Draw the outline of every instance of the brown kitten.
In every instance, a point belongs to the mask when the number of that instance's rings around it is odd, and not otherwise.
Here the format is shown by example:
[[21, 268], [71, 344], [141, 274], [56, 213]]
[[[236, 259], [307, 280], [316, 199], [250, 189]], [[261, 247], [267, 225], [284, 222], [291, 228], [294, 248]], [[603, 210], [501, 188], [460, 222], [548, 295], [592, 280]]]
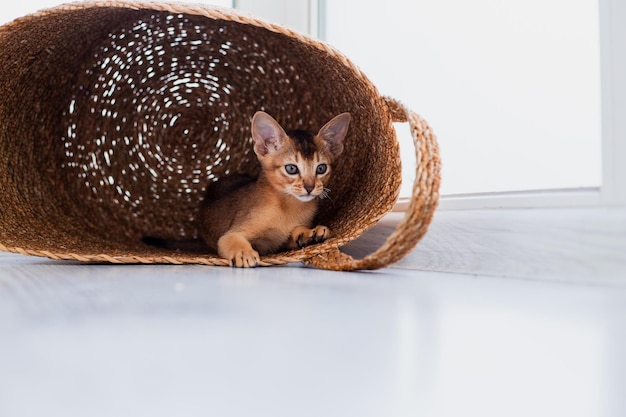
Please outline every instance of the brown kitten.
[[331, 231], [325, 226], [311, 227], [317, 208], [318, 199], [326, 196], [325, 186], [330, 178], [332, 162], [343, 152], [343, 140], [347, 132], [351, 117], [349, 113], [340, 114], [324, 125], [316, 136], [301, 130], [286, 132], [269, 114], [258, 111], [252, 119], [252, 136], [254, 140], [254, 151], [261, 165], [261, 171], [257, 179], [238, 176], [224, 177], [208, 186], [205, 200], [200, 212], [200, 234], [210, 248], [237, 267], [253, 267], [259, 264], [259, 254], [264, 255], [283, 249], [294, 249], [323, 241], [329, 237]]

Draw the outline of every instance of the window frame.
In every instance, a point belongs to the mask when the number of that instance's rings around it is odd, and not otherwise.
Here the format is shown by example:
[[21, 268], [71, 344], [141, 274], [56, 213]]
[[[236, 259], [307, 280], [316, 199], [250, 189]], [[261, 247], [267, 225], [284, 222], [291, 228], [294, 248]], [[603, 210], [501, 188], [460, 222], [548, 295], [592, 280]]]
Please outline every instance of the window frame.
[[599, 0], [600, 14], [600, 46], [601, 80], [602, 154], [602, 185], [600, 189], [601, 203], [607, 205], [626, 204], [626, 35], [626, 28], [623, 24], [626, 19], [626, 3], [619, 0]]

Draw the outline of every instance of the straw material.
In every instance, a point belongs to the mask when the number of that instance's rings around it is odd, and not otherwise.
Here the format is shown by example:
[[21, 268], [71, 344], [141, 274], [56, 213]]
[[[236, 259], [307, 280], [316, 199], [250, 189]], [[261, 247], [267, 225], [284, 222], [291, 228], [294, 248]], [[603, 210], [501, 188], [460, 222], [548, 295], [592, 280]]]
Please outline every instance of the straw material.
[[[383, 97], [351, 61], [328, 45], [292, 31], [230, 10], [195, 5], [114, 1], [69, 4], [27, 16], [0, 27], [0, 250], [67, 260], [115, 263], [228, 264], [215, 254], [157, 248], [144, 243], [141, 238], [192, 239], [199, 237], [195, 219], [207, 184], [229, 173], [257, 174], [259, 167], [251, 147], [250, 118], [259, 109], [272, 114], [282, 126], [316, 131], [335, 114], [348, 111], [353, 116], [344, 151], [337, 163], [330, 185], [332, 200], [324, 200], [317, 221], [333, 230], [334, 236], [322, 244], [263, 257], [262, 266], [302, 261], [325, 269], [347, 270], [380, 268], [395, 262], [411, 250], [426, 231], [438, 201], [440, 162], [435, 136], [424, 120], [395, 100]], [[417, 168], [411, 203], [404, 220], [379, 250], [359, 262], [338, 251], [341, 246], [359, 236], [392, 209], [402, 182], [399, 149], [392, 122], [409, 122], [415, 143]]]

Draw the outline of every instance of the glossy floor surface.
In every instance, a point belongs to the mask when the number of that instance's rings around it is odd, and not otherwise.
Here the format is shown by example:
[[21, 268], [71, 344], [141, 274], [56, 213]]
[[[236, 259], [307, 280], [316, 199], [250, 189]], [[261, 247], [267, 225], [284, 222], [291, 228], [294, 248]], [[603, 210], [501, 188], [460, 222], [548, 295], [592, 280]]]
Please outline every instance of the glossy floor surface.
[[390, 269], [367, 273], [333, 273], [295, 266], [246, 270], [192, 266], [122, 266], [73, 264], [0, 253], [0, 417], [41, 416], [386, 416], [508, 416], [620, 417], [626, 414], [626, 288], [614, 286], [597, 286]]

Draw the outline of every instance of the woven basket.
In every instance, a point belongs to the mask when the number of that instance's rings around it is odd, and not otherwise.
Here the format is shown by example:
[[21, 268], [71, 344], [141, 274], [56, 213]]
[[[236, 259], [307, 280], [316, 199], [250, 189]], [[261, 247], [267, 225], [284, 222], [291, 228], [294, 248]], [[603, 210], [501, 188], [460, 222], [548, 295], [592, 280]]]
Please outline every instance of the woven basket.
[[[65, 260], [114, 263], [229, 264], [216, 255], [158, 248], [142, 243], [145, 236], [169, 239], [194, 239], [199, 235], [194, 221], [207, 183], [230, 173], [256, 174], [259, 168], [251, 146], [250, 118], [258, 109], [269, 112], [284, 126], [315, 131], [336, 114], [348, 111], [353, 116], [344, 151], [337, 163], [330, 185], [332, 201], [325, 200], [316, 219], [334, 232], [333, 238], [321, 244], [263, 257], [262, 266], [301, 261], [324, 269], [347, 270], [381, 268], [404, 257], [425, 233], [438, 201], [440, 163], [436, 139], [425, 121], [397, 101], [382, 96], [353, 63], [330, 46], [280, 26], [229, 10], [196, 5], [110, 1], [71, 4], [32, 14], [0, 27], [0, 250]], [[338, 248], [362, 234], [393, 208], [401, 182], [400, 155], [393, 122], [409, 122], [415, 145], [417, 168], [412, 197], [405, 218], [380, 249], [360, 261], [341, 253]]]

